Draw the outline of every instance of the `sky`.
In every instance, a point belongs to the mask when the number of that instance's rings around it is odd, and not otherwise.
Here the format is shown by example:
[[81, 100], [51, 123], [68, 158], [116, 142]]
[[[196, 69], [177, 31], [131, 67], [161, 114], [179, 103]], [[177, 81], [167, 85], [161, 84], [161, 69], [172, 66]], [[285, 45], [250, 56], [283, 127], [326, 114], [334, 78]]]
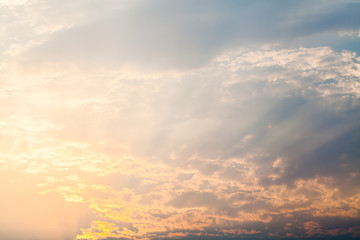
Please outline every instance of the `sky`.
[[359, 239], [360, 233], [360, 2], [356, 0], [251, 0], [76, 0], [0, 0], [0, 240], [119, 240], [272, 239]]

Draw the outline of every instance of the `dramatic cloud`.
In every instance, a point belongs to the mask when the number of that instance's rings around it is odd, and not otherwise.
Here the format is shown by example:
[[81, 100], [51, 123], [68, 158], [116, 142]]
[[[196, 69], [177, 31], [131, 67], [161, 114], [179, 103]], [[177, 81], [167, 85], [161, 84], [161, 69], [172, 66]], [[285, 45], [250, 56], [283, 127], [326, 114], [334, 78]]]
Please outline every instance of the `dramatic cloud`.
[[0, 72], [0, 192], [2, 199], [0, 222], [0, 239], [11, 239], [224, 239], [228, 238], [247, 239], [329, 239], [335, 238], [354, 239], [360, 237], [360, 149], [360, 57], [352, 43], [359, 41], [359, 3], [355, 1], [201, 1], [103, 1], [2, 1], [0, 7], [3, 17]]

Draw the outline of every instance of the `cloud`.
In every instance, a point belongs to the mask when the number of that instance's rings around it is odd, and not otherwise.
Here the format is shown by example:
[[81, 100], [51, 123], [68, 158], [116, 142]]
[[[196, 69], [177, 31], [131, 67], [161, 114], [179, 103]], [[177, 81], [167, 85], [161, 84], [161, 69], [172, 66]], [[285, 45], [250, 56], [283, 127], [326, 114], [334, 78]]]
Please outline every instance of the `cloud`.
[[169, 204], [180, 208], [189, 207], [206, 207], [219, 206], [220, 201], [215, 194], [208, 192], [185, 192], [187, 193], [183, 193], [179, 196], [169, 202]]
[[[77, 239], [85, 238], [86, 234], [99, 238], [153, 238], [185, 235], [203, 237], [207, 234], [213, 237], [227, 237], [249, 234], [256, 237], [285, 237], [288, 233], [304, 238], [312, 236], [306, 222], [316, 222], [318, 226], [311, 232], [318, 236], [325, 237], [347, 233], [356, 237], [359, 204], [357, 200], [359, 196], [358, 181], [360, 174], [357, 166], [358, 146], [359, 71], [358, 56], [348, 51], [338, 52], [328, 47], [256, 50], [241, 49], [219, 56], [204, 67], [180, 74], [166, 73], [156, 75], [134, 74], [115, 70], [103, 72], [99, 68], [85, 73], [80, 69], [67, 65], [55, 66], [50, 63], [47, 68], [38, 67], [36, 72], [26, 71], [19, 66], [7, 69], [4, 82], [2, 95], [4, 116], [1, 126], [2, 171], [13, 169], [24, 174], [44, 175], [37, 191], [60, 194], [67, 202], [84, 204], [96, 215], [95, 220], [82, 229]], [[331, 219], [346, 221], [345, 225], [330, 225]], [[236, 233], [235, 228], [244, 230]]]
[[[61, 239], [95, 239], [248, 238], [355, 238], [359, 236], [359, 133], [360, 59], [355, 52], [334, 47], [352, 36], [338, 36], [338, 32], [358, 31], [358, 1], [299, 2], [277, 1], [271, 3], [260, 1], [210, 1], [205, 5], [200, 1], [158, 1], [150, 3], [143, 1], [126, 2], [110, 1], [99, 5], [85, 1], [27, 1], [22, 4], [2, 4], [2, 11], [7, 14], [4, 29], [10, 32], [2, 44], [0, 71], [0, 153], [1, 189], [8, 197], [2, 210], [10, 213], [0, 220], [9, 228], [1, 228], [0, 235], [14, 238]], [[48, 227], [34, 225], [32, 216], [39, 216], [38, 222]], [[27, 236], [19, 235], [19, 222]], [[50, 206], [52, 201], [60, 205], [59, 210]], [[46, 224], [53, 220], [57, 223], [53, 227]], [[43, 204], [46, 212], [39, 210]]]
[[[149, 71], [167, 69], [189, 69], [198, 67], [208, 63], [222, 52], [242, 47], [254, 47], [265, 44], [279, 44], [283, 46], [296, 46], [303, 44], [311, 46], [326, 42], [330, 35], [333, 40], [339, 31], [345, 31], [356, 30], [360, 27], [358, 14], [359, 4], [351, 1], [341, 3], [331, 2], [326, 4], [321, 2], [316, 3], [308, 1], [302, 2], [293, 2], [277, 1], [270, 4], [260, 1], [247, 1], [243, 2], [227, 1], [208, 1], [205, 6], [201, 1], [172, 1], [170, 5], [167, 1], [157, 1], [151, 3], [139, 2], [121, 7], [115, 4], [115, 10], [110, 11], [105, 7], [99, 9], [96, 17], [92, 18], [95, 6], [90, 5], [84, 12], [86, 21], [82, 20], [83, 24], [77, 24], [75, 19], [72, 27], [60, 29], [50, 36], [48, 40], [36, 47], [31, 48], [27, 55], [30, 61], [49, 61], [72, 62], [85, 66], [100, 67], [132, 67]], [[101, 6], [109, 6], [115, 3], [111, 2]], [[75, 4], [74, 9], [79, 8]], [[53, 6], [49, 5], [50, 11]]]

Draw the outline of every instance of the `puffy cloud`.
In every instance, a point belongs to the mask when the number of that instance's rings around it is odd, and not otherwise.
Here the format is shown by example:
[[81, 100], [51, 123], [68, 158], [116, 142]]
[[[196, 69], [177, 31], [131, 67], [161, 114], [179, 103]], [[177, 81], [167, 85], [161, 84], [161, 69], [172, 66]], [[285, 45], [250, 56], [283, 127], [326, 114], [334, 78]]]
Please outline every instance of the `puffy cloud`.
[[[340, 235], [347, 233], [356, 236], [359, 192], [357, 184], [359, 176], [357, 164], [359, 89], [359, 67], [356, 55], [345, 51], [340, 53], [326, 47], [280, 50], [264, 50], [250, 51], [242, 49], [219, 57], [204, 67], [181, 75], [168, 73], [161, 75], [130, 75], [121, 71], [93, 72], [83, 73], [81, 69], [69, 68], [69, 73], [65, 74], [52, 65], [46, 69], [38, 68], [39, 72], [13, 75], [11, 67], [3, 86], [12, 91], [2, 92], [3, 106], [13, 117], [4, 118], [1, 124], [2, 148], [1, 169], [46, 176], [39, 184], [39, 192], [61, 194], [67, 202], [86, 204], [98, 218], [78, 235], [78, 239], [95, 238], [150, 238], [189, 235], [229, 236], [244, 235], [283, 237], [294, 234], [299, 237]], [[331, 219], [348, 219], [346, 225], [330, 225]], [[10, 103], [22, 106], [26, 103], [28, 107], [14, 109]], [[16, 76], [17, 81], [10, 81], [10, 76]], [[317, 222], [316, 226], [307, 222]]]

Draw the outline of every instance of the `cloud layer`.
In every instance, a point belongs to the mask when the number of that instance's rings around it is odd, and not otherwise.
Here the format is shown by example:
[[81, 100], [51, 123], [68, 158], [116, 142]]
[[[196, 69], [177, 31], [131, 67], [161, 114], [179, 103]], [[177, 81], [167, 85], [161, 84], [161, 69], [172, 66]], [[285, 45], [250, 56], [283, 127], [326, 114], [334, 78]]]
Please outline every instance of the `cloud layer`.
[[[29, 55], [41, 61], [55, 60], [60, 61], [73, 61], [92, 66], [107, 66], [116, 67], [123, 66], [139, 68], [143, 70], [183, 69], [194, 68], [205, 64], [225, 50], [230, 50], [242, 46], [253, 47], [270, 44], [291, 47], [300, 44], [311, 45], [330, 44], [337, 38], [337, 32], [355, 30], [360, 28], [360, 21], [358, 13], [360, 8], [359, 3], [350, 1], [340, 3], [336, 1], [322, 2], [295, 1], [290, 3], [286, 1], [276, 1], [269, 3], [262, 1], [209, 1], [205, 4], [201, 1], [157, 1], [150, 3], [143, 1], [137, 1], [129, 6], [121, 2], [116, 4], [113, 11], [105, 7], [99, 8], [99, 13], [82, 24], [56, 32], [47, 42], [30, 51]], [[86, 3], [85, 11], [92, 13]]]
[[352, 32], [359, 29], [358, 2], [321, 1], [317, 2], [209, 1], [206, 5], [201, 1], [166, 1], [146, 2], [108, 1], [101, 3], [82, 1], [30, 1], [1, 3], [1, 11], [5, 12], [0, 70], [0, 192], [6, 199], [0, 210], [7, 213], [0, 217], [0, 238], [13, 239], [211, 239], [241, 238], [260, 239], [298, 238], [309, 239], [340, 237], [351, 240], [360, 236], [360, 197], [359, 134], [360, 58], [352, 47], [338, 51], [337, 47], [354, 37]]

